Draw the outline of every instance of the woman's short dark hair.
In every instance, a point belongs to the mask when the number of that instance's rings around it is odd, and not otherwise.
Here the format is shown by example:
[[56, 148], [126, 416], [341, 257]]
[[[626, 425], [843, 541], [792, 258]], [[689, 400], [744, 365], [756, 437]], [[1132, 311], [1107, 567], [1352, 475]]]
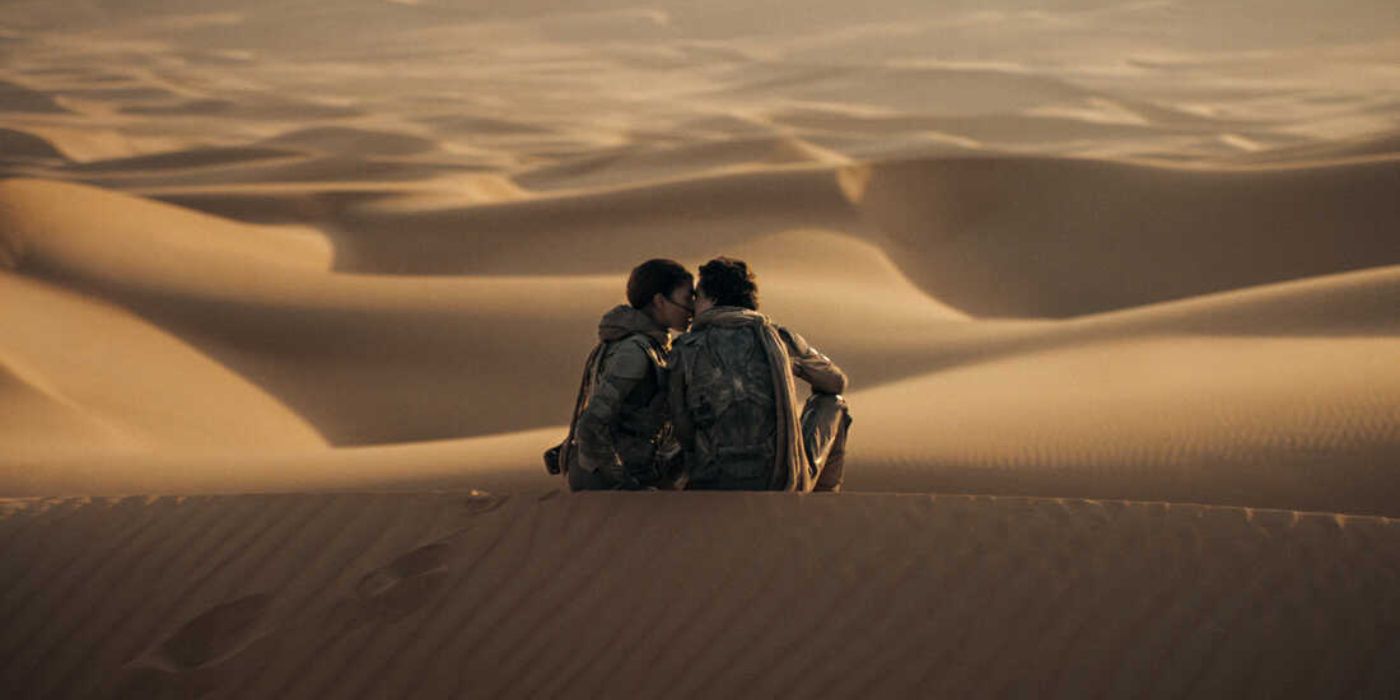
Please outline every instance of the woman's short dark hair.
[[754, 310], [758, 310], [758, 292], [755, 275], [750, 271], [744, 261], [726, 257], [718, 257], [704, 264], [700, 269], [699, 287], [707, 297], [720, 306], [734, 306]]
[[627, 285], [627, 298], [630, 305], [637, 309], [645, 308], [652, 300], [657, 292], [667, 297], [680, 285], [693, 283], [693, 276], [683, 265], [671, 259], [651, 259], [640, 264], [631, 271]]

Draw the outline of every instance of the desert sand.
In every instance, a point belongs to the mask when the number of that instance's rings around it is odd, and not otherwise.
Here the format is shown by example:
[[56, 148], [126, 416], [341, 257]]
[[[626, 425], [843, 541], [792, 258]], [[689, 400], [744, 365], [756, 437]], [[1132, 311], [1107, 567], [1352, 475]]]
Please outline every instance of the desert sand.
[[[465, 696], [1393, 695], [1400, 682], [1400, 226], [1400, 17], [1390, 2], [911, 2], [515, 2], [242, 0], [212, 3], [23, 1], [0, 9], [0, 497], [8, 498], [0, 525], [0, 686], [36, 696], [404, 697]], [[745, 258], [759, 274], [763, 309], [837, 360], [852, 378], [847, 494], [828, 496], [560, 493], [538, 455], [561, 438], [599, 315], [619, 301], [629, 267], [660, 255], [694, 266], [719, 253]]]
[[3, 677], [19, 697], [607, 697], [1210, 696], [1383, 697], [1397, 686], [1395, 627], [1400, 621], [1400, 522], [1386, 518], [1159, 503], [918, 495], [553, 494], [324, 494], [48, 500], [13, 503], [0, 528], [7, 555], [3, 563]]

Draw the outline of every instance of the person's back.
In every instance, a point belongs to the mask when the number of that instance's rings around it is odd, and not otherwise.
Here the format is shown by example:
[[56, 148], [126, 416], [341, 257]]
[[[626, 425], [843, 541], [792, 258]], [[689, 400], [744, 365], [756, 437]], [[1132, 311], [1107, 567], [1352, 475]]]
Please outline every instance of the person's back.
[[[670, 401], [676, 432], [686, 455], [687, 488], [725, 490], [839, 490], [843, 478], [844, 442], [850, 419], [840, 392], [846, 388], [846, 377], [838, 367], [799, 336], [757, 312], [757, 285], [743, 262], [720, 257], [702, 267], [693, 329], [677, 341], [671, 355]], [[810, 382], [814, 394], [800, 410], [797, 402], [794, 377]]]
[[721, 307], [711, 310], [694, 330], [681, 338], [673, 351], [673, 371], [683, 376], [685, 389], [678, 396], [693, 438], [689, 442], [687, 470], [691, 488], [765, 489], [772, 488], [779, 431], [776, 406], [777, 396], [773, 374], [762, 336], [764, 319], [739, 308]]

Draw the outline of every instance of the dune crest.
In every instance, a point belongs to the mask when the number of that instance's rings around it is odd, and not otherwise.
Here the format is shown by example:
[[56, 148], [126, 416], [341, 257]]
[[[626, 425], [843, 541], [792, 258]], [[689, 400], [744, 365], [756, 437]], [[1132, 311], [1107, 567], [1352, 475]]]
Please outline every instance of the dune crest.
[[[78, 277], [139, 286], [147, 279], [177, 279], [190, 271], [168, 260], [197, 256], [225, 268], [231, 275], [236, 270], [325, 268], [330, 262], [330, 250], [323, 237], [303, 227], [255, 228], [175, 207], [80, 185], [32, 180], [0, 180], [0, 235], [9, 251], [22, 251], [12, 267], [58, 277]], [[212, 285], [204, 269], [191, 277]]]
[[851, 395], [852, 405], [864, 406], [862, 431], [851, 439], [861, 467], [850, 472], [851, 488], [866, 490], [956, 491], [1175, 501], [1397, 515], [1400, 490], [1392, 465], [1400, 454], [1400, 405], [1391, 398], [1400, 392], [1400, 381], [1385, 370], [1400, 360], [1400, 341], [1394, 338], [1198, 338], [1164, 335], [1140, 339], [1081, 343], [957, 367]]
[[877, 165], [861, 189], [860, 212], [888, 237], [892, 252], [918, 284], [950, 304], [978, 316], [1074, 316], [1258, 284], [1400, 263], [1392, 232], [1400, 216], [1393, 194], [1400, 161], [1393, 159], [1341, 165], [1244, 170], [1151, 167], [1100, 161], [992, 157], [920, 160]]
[[773, 494], [521, 494], [508, 497], [476, 493], [295, 495], [10, 501], [0, 519], [0, 537], [10, 554], [0, 564], [1, 682], [21, 693], [61, 697], [214, 695], [316, 697], [368, 694], [400, 697], [520, 694], [842, 697], [981, 694], [1124, 695], [1152, 692], [1175, 695], [1382, 694], [1400, 681], [1387, 653], [1400, 617], [1394, 561], [1400, 554], [1396, 521], [1386, 518], [1116, 501], [866, 495], [789, 497]]
[[[165, 450], [190, 453], [238, 450], [253, 444], [263, 449], [323, 447], [325, 441], [300, 418], [241, 377], [186, 344], [119, 307], [0, 270], [0, 319], [7, 328], [24, 330], [0, 337], [0, 405], [4, 405], [5, 491], [26, 490], [32, 478], [43, 484], [40, 474], [23, 469], [16, 462], [84, 454], [156, 453]], [[102, 337], [101, 343], [88, 340], [89, 334]]]

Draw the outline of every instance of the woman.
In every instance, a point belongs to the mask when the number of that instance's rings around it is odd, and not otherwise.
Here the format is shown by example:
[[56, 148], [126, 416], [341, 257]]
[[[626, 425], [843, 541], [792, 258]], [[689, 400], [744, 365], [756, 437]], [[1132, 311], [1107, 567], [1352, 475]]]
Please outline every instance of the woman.
[[628, 304], [618, 306], [604, 314], [599, 325], [599, 345], [594, 349], [585, 372], [573, 431], [562, 447], [561, 456], [571, 490], [632, 490], [667, 487], [674, 475], [667, 463], [678, 455], [671, 432], [666, 394], [668, 384], [666, 359], [670, 348], [670, 330], [684, 331], [689, 325], [693, 307], [693, 275], [674, 260], [652, 259], [632, 269], [627, 286]]

